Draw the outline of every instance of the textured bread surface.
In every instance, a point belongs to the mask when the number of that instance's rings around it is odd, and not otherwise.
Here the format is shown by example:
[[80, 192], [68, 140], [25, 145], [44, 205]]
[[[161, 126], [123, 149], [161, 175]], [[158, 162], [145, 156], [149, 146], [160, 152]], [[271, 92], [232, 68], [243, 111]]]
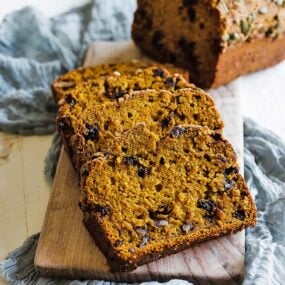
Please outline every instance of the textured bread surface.
[[[285, 58], [285, 1], [250, 0], [246, 1], [215, 0], [176, 0], [170, 1], [158, 0], [154, 1], [146, 0], [138, 0], [138, 8], [135, 14], [132, 35], [135, 42], [145, 53], [162, 62], [171, 62], [187, 68], [191, 74], [191, 81], [204, 88], [213, 87], [227, 83], [240, 75], [273, 65]], [[266, 46], [267, 53], [263, 54]]]
[[[245, 227], [254, 225], [256, 218], [256, 210], [244, 180], [240, 174], [236, 160], [236, 155], [231, 145], [223, 138], [219, 132], [211, 131], [208, 127], [194, 126], [175, 126], [163, 137], [159, 138], [142, 123], [115, 141], [108, 154], [104, 153], [97, 153], [95, 159], [83, 166], [82, 171], [80, 206], [84, 213], [84, 223], [98, 246], [106, 256], [109, 264], [114, 271], [118, 270], [123, 271], [133, 270], [140, 265], [182, 250], [203, 241], [241, 230]], [[129, 141], [132, 136], [140, 143], [140, 147]]]
[[134, 92], [123, 96], [116, 102], [108, 102], [104, 104], [93, 105], [85, 109], [78, 114], [69, 111], [68, 106], [64, 105], [59, 111], [57, 119], [59, 129], [65, 141], [68, 141], [68, 146], [72, 153], [72, 158], [75, 164], [76, 169], [80, 170], [81, 166], [86, 162], [93, 159], [93, 154], [99, 151], [107, 151], [111, 143], [117, 136], [140, 123], [145, 123], [151, 131], [159, 137], [161, 137], [171, 128], [176, 125], [183, 124], [190, 124], [206, 126], [213, 130], [221, 131], [223, 124], [214, 102], [211, 97], [201, 90], [193, 85], [188, 88], [174, 91], [160, 91], [150, 90]]
[[168, 90], [176, 90], [182, 88], [186, 88], [193, 85], [188, 82], [182, 75], [177, 73], [173, 75], [166, 69], [159, 68], [155, 66], [144, 68], [138, 68], [128, 74], [120, 73], [119, 71], [111, 72], [107, 75], [98, 77], [79, 83], [72, 89], [65, 93], [64, 97], [58, 101], [58, 107], [65, 105], [70, 111], [74, 113], [93, 105], [117, 100], [121, 97], [134, 91], [149, 89], [161, 90], [159, 89]]
[[[143, 67], [143, 62], [132, 62], [128, 64], [127, 63], [114, 65], [117, 70], [110, 69], [110, 65], [97, 66], [98, 70], [104, 70], [108, 68], [108, 75], [100, 76], [95, 79], [91, 79], [84, 82], [79, 83], [71, 89], [65, 91], [58, 103], [58, 113], [57, 117], [58, 129], [66, 149], [71, 157], [76, 156], [73, 145], [70, 142], [72, 136], [77, 134], [81, 119], [83, 111], [95, 105], [117, 101], [123, 96], [138, 90], [152, 89], [157, 90], [168, 90], [172, 91], [183, 88], [192, 87], [194, 88], [192, 84], [188, 83], [182, 75], [175, 73], [173, 76], [168, 70], [155, 66], [149, 66]], [[127, 69], [131, 73], [127, 74]]]
[[53, 82], [52, 87], [53, 92], [55, 100], [58, 101], [66, 96], [72, 90], [77, 87], [77, 85], [92, 79], [98, 79], [98, 77], [112, 76], [117, 75], [125, 75], [134, 76], [148, 68], [155, 67], [163, 70], [168, 69], [169, 75], [173, 75], [177, 73], [181, 74], [186, 80], [189, 80], [189, 73], [185, 70], [181, 68], [177, 68], [170, 64], [164, 64], [145, 62], [146, 61], [133, 60], [133, 61], [122, 63], [118, 63], [98, 65], [90, 67], [81, 67], [77, 69], [72, 70], [60, 76]]

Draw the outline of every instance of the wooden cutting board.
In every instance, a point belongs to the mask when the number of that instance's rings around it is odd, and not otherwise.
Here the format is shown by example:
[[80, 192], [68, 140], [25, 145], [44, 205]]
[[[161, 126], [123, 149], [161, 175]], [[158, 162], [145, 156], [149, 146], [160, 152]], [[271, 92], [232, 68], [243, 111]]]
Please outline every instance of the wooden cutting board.
[[[93, 279], [116, 280], [131, 282], [136, 282], [154, 280], [164, 281], [173, 278], [185, 279], [198, 284], [238, 284], [243, 277], [244, 265], [244, 231], [230, 236], [207, 242], [184, 251], [140, 267], [135, 271], [127, 273], [111, 273], [103, 255], [95, 245], [82, 223], [82, 214], [78, 206], [78, 198], [79, 194], [78, 179], [64, 150], [62, 149], [42, 230], [35, 258], [35, 266], [42, 276], [63, 277], [71, 279]], [[242, 164], [241, 155], [243, 151], [243, 129], [239, 98], [235, 93], [238, 87], [238, 80], [230, 86], [223, 87], [210, 93], [214, 98], [225, 122], [225, 135], [230, 139], [239, 155], [241, 166]], [[134, 47], [132, 42], [113, 43], [109, 42], [98, 42], [91, 45], [86, 56], [85, 65], [90, 65], [141, 58], [140, 52]]]

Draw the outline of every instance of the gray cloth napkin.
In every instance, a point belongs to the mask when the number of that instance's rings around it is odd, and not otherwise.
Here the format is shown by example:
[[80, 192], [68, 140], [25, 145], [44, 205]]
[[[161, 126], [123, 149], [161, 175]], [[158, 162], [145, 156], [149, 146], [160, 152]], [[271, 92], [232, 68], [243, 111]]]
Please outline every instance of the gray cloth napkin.
[[[11, 14], [6, 17], [0, 28], [0, 130], [24, 134], [46, 134], [54, 131], [55, 106], [53, 102], [49, 85], [55, 76], [71, 68], [78, 66], [82, 60], [85, 47], [92, 41], [97, 39], [106, 40], [120, 40], [129, 38], [133, 12], [135, 8], [135, 0], [94, 0], [88, 5], [71, 11], [61, 16], [49, 19], [33, 8], [26, 8]], [[245, 175], [256, 201], [258, 210], [258, 223], [256, 227], [246, 231], [246, 276], [244, 284], [284, 284], [285, 276], [285, 162], [285, 145], [278, 137], [260, 127], [250, 120], [245, 120]], [[13, 251], [4, 261], [0, 262], [0, 271], [6, 280], [12, 284], [110, 284], [110, 282], [96, 281], [60, 280], [41, 278], [34, 270], [33, 261], [38, 235], [30, 237], [20, 248]], [[45, 171], [48, 177], [52, 179], [57, 160], [60, 143], [56, 136], [47, 157]], [[173, 280], [168, 284], [190, 284], [185, 281]]]
[[93, 0], [90, 4], [73, 10], [63, 15], [49, 19], [35, 9], [28, 7], [10, 14], [4, 19], [0, 27], [0, 130], [23, 134], [47, 134], [55, 131], [55, 114], [56, 110], [50, 88], [51, 81], [58, 75], [81, 64], [85, 50], [89, 43], [97, 39], [106, 40], [122, 40], [130, 38], [130, 29], [136, 4], [136, 0]]

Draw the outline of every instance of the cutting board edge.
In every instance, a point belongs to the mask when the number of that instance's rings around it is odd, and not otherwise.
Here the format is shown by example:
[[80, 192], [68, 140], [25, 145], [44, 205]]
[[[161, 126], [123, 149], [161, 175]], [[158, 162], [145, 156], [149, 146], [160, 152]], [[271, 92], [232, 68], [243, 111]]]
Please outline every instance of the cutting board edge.
[[[104, 273], [94, 270], [86, 269], [86, 270], [71, 268], [64, 268], [66, 267], [58, 268], [45, 266], [44, 264], [40, 265], [39, 264], [35, 266], [36, 269], [42, 277], [53, 278], [66, 279], [70, 279], [70, 276], [76, 276], [76, 279], [85, 280], [91, 280], [89, 279], [121, 282], [142, 282], [153, 281], [164, 282], [168, 281], [172, 279], [177, 279], [189, 281], [189, 282], [207, 284], [209, 284], [204, 282], [209, 282], [209, 278], [204, 275], [195, 275], [195, 279], [193, 276], [184, 274], [172, 274], [168, 275], [164, 273], [163, 275], [156, 275], [149, 272], [136, 274], [132, 275], [117, 272], [113, 274], [107, 273], [109, 274]], [[225, 278], [215, 278], [215, 282], [218, 284], [236, 285], [243, 281], [244, 277], [244, 269], [241, 273], [231, 277], [231, 279]]]

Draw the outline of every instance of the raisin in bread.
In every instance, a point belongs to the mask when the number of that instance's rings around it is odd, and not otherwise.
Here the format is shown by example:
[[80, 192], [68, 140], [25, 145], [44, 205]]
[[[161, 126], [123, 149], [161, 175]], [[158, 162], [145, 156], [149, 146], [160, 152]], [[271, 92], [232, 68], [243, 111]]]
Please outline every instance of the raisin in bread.
[[109, 102], [99, 105], [94, 105], [81, 111], [79, 115], [75, 115], [69, 112], [67, 108], [61, 108], [58, 114], [57, 121], [59, 131], [62, 136], [64, 141], [68, 141], [68, 146], [72, 153], [72, 160], [76, 169], [79, 171], [83, 163], [93, 159], [93, 154], [99, 151], [106, 151], [110, 143], [116, 136], [140, 123], [145, 123], [152, 132], [161, 137], [172, 127], [179, 124], [192, 124], [206, 126], [213, 130], [217, 130], [221, 131], [223, 127], [223, 123], [212, 98], [200, 89], [193, 85], [188, 88], [174, 91], [160, 91], [150, 90], [133, 92], [120, 98], [118, 102]]
[[127, 141], [132, 135], [128, 134], [115, 142], [116, 154], [97, 153], [95, 159], [83, 166], [82, 171], [80, 206], [84, 214], [84, 223], [97, 245], [105, 255], [110, 266], [113, 271], [126, 271], [133, 270], [138, 266], [180, 251], [200, 242], [238, 231], [248, 226], [253, 226], [256, 221], [256, 210], [243, 177], [239, 173], [235, 152], [229, 142], [222, 138], [220, 133], [212, 131], [206, 127], [196, 126], [175, 126], [163, 138], [159, 138], [151, 131], [145, 128], [132, 134], [137, 138], [133, 141], [141, 142], [139, 146]]
[[55, 100], [58, 101], [63, 98], [64, 98], [66, 93], [68, 93], [73, 89], [79, 84], [87, 81], [91, 79], [96, 79], [101, 76], [124, 75], [128, 75], [135, 76], [139, 73], [147, 69], [152, 67], [158, 69], [166, 70], [172, 75], [178, 73], [182, 75], [186, 80], [189, 80], [189, 74], [186, 70], [172, 66], [171, 64], [165, 64], [153, 63], [142, 61], [134, 60], [129, 62], [113, 64], [107, 64], [99, 65], [91, 67], [83, 67], [76, 69], [70, 71], [65, 74], [60, 76], [53, 82], [52, 87], [53, 92]]
[[205, 88], [213, 87], [224, 84], [241, 75], [273, 65], [285, 58], [285, 1], [250, 0], [246, 1], [236, 1], [224, 0], [220, 1], [208, 0], [197, 1], [185, 0], [166, 1], [162, 0], [153, 1], [147, 0], [138, 0], [138, 8], [136, 12], [132, 31], [132, 35], [135, 42], [144, 52], [157, 60], [171, 62], [186, 68], [191, 72], [191, 81]]

